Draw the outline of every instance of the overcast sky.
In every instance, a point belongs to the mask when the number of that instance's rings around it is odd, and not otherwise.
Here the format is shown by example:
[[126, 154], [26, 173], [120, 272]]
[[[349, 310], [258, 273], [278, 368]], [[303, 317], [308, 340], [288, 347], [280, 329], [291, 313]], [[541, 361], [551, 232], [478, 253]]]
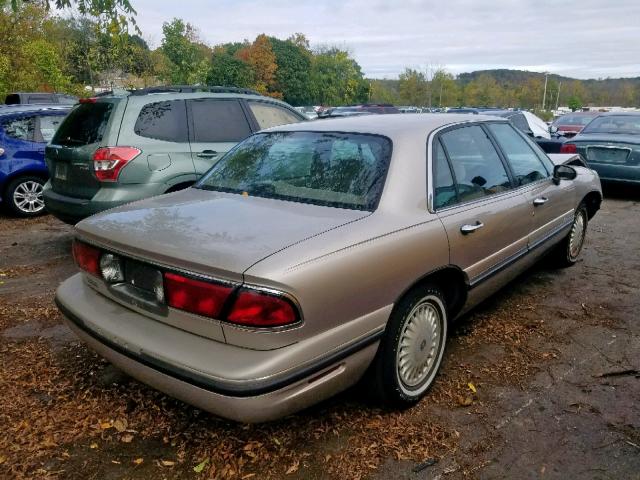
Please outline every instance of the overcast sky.
[[138, 12], [137, 20], [145, 38], [153, 46], [158, 46], [162, 37], [162, 23], [178, 16], [196, 27], [209, 45], [254, 38], [261, 32], [284, 39], [296, 32], [304, 33], [313, 45], [328, 44], [346, 47], [362, 67], [366, 76], [373, 78], [395, 78], [405, 67], [422, 68], [429, 64], [443, 66], [454, 73], [493, 68], [510, 68], [549, 72], [579, 78], [620, 77], [640, 76], [640, 0], [406, 0], [400, 1], [378, 0], [182, 0], [178, 1], [130, 0]]

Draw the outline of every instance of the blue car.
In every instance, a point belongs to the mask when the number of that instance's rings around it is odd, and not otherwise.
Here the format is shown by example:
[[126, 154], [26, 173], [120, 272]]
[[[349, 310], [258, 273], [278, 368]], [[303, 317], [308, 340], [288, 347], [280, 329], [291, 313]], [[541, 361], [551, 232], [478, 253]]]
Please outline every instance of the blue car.
[[0, 201], [5, 210], [16, 216], [29, 217], [41, 214], [44, 210], [43, 187], [49, 176], [44, 159], [45, 147], [70, 109], [72, 105], [0, 105]]

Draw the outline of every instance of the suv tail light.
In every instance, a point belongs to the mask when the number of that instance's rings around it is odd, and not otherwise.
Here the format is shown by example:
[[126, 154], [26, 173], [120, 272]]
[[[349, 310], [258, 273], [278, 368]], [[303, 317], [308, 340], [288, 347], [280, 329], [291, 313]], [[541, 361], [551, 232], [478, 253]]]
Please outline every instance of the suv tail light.
[[73, 255], [76, 263], [80, 269], [92, 275], [99, 277], [101, 276], [100, 259], [101, 251], [98, 249], [78, 240], [74, 240], [72, 246]]
[[577, 147], [575, 144], [569, 143], [566, 143], [562, 144], [560, 149], [560, 153], [577, 153]]
[[138, 148], [132, 147], [101, 147], [96, 150], [93, 156], [95, 175], [99, 181], [108, 182], [116, 182], [120, 172], [126, 164], [138, 156], [142, 152]]
[[228, 321], [235, 324], [258, 327], [274, 327], [288, 325], [295, 323], [299, 320], [297, 310], [290, 301], [281, 296], [263, 292], [259, 290], [253, 290], [245, 288], [241, 288], [238, 293], [234, 303], [227, 317]]

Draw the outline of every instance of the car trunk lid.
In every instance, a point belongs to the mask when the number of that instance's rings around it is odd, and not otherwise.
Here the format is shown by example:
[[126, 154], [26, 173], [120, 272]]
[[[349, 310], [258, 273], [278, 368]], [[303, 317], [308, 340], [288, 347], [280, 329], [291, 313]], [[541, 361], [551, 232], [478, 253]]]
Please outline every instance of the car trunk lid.
[[102, 246], [149, 261], [200, 274], [241, 281], [243, 272], [262, 259], [303, 240], [368, 216], [369, 212], [321, 206], [191, 188], [186, 190], [133, 203], [89, 218], [75, 226], [81, 236]]

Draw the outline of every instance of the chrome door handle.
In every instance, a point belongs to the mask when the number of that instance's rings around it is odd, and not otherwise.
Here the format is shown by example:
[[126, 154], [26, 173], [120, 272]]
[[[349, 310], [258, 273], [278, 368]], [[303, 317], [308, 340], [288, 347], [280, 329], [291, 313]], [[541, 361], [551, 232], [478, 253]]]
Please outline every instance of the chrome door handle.
[[218, 152], [211, 150], [205, 150], [197, 154], [197, 157], [202, 158], [212, 158], [218, 155]]
[[534, 200], [533, 203], [534, 206], [540, 206], [545, 204], [548, 200], [548, 198], [546, 197], [539, 197]]
[[467, 234], [472, 233], [477, 230], [485, 226], [484, 225], [481, 221], [477, 221], [476, 223], [472, 225], [468, 224], [462, 225], [460, 228], [461, 233], [466, 235]]

